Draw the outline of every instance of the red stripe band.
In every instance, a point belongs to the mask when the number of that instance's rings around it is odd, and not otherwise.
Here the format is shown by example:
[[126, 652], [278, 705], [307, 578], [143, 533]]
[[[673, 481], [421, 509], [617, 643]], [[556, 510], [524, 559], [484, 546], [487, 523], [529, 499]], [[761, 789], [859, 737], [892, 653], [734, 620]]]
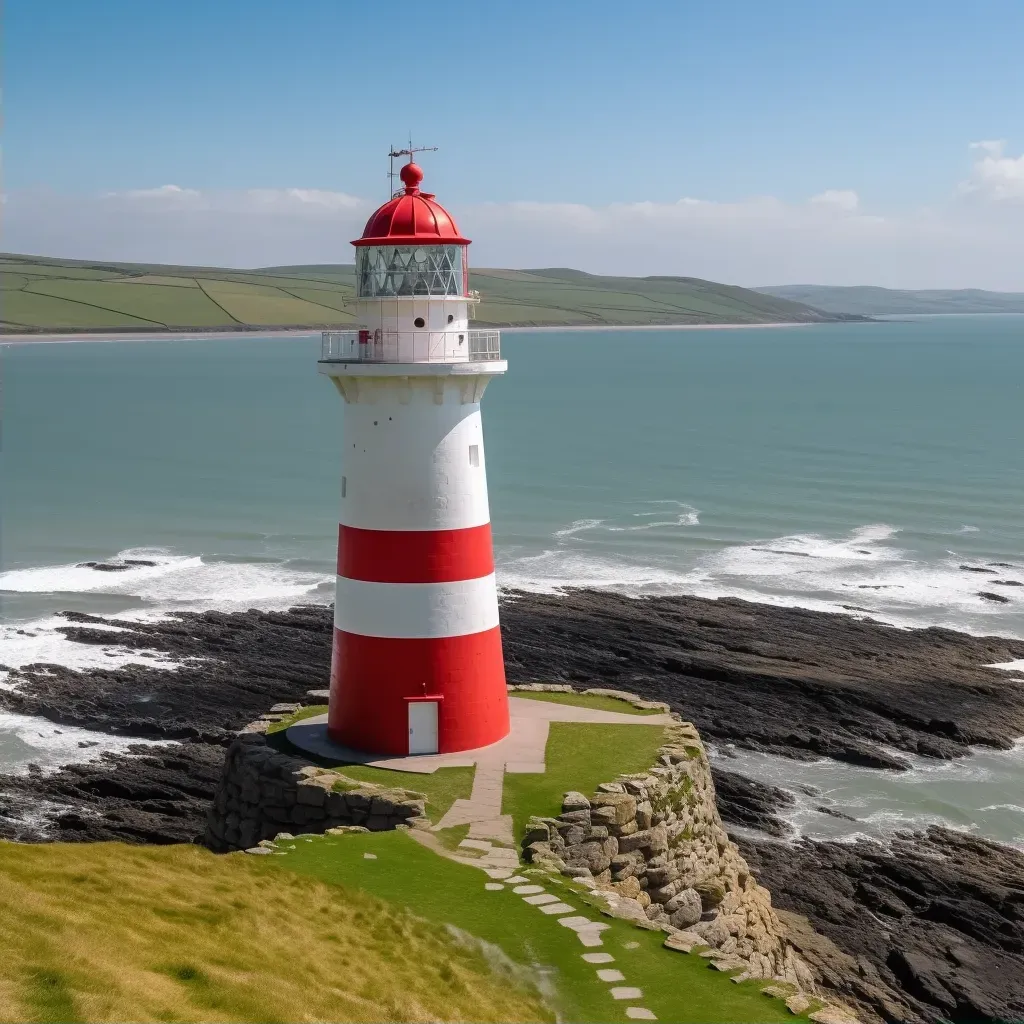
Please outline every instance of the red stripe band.
[[396, 639], [362, 636], [334, 630], [328, 733], [335, 741], [359, 750], [406, 756], [409, 742], [409, 700], [430, 700], [429, 694], [438, 694], [439, 753], [466, 750], [493, 744], [509, 733], [509, 715], [500, 630], [498, 626], [475, 634], [450, 638]]
[[368, 582], [391, 583], [439, 583], [475, 579], [488, 575], [494, 571], [491, 530], [488, 523], [480, 526], [461, 529], [429, 531], [379, 531], [339, 525], [338, 563], [337, 572], [339, 576]]

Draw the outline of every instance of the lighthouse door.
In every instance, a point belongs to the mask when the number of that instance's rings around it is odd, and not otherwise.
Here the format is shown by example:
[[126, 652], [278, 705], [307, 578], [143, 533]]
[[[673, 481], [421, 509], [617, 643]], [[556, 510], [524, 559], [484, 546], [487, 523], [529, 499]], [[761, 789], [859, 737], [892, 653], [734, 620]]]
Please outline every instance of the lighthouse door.
[[434, 701], [409, 701], [408, 706], [409, 744], [408, 755], [433, 754], [438, 752], [438, 703]]

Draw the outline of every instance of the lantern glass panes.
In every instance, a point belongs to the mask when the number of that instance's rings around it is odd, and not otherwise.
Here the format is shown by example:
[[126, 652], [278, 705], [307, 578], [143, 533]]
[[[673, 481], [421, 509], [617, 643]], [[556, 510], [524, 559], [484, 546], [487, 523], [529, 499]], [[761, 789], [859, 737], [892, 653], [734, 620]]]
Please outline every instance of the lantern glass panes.
[[463, 284], [463, 246], [449, 245], [423, 245], [419, 246], [362, 246], [357, 249], [357, 293], [359, 297], [461, 295]]

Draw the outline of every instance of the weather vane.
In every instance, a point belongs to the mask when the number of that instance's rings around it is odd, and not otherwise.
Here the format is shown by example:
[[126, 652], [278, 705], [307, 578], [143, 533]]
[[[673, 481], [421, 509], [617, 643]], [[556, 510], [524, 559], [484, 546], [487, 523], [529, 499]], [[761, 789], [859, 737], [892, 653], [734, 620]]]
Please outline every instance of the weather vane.
[[395, 192], [394, 181], [396, 174], [394, 171], [394, 162], [395, 158], [406, 156], [412, 157], [416, 152], [437, 151], [439, 147], [413, 147], [410, 133], [408, 148], [402, 149], [396, 149], [392, 147], [389, 153], [389, 175], [388, 173], [392, 196]]

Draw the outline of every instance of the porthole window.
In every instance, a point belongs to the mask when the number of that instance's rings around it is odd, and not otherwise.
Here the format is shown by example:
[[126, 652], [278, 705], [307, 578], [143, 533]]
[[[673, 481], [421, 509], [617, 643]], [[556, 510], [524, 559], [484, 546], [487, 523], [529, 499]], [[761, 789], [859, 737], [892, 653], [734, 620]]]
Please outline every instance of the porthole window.
[[448, 324], [449, 324], [453, 323], [454, 319], [454, 315], [450, 314], [449, 314], [447, 318], [447, 320]]
[[414, 326], [417, 328], [423, 328], [425, 325], [425, 321], [423, 317], [418, 317], [414, 319]]

